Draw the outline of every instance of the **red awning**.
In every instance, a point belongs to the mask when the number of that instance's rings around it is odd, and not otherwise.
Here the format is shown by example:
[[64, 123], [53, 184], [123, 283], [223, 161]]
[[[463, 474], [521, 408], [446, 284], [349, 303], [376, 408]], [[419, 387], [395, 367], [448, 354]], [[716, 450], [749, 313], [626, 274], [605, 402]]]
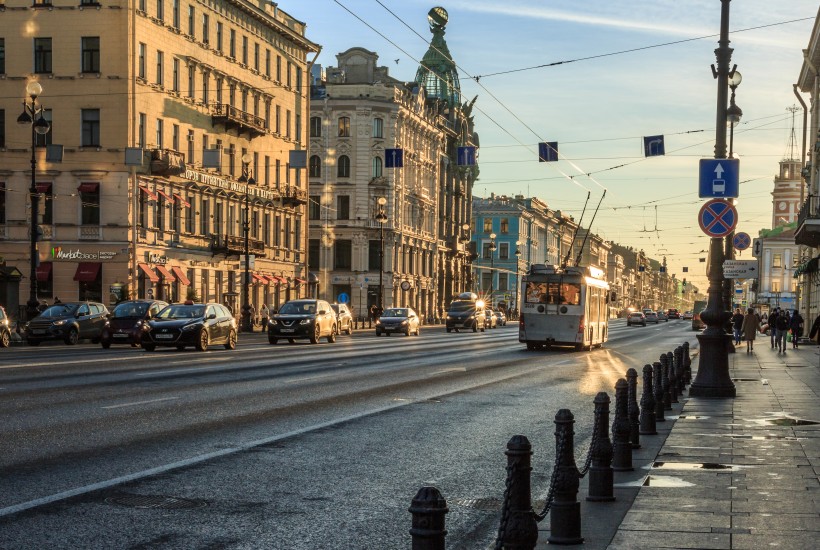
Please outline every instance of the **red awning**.
[[74, 276], [74, 281], [85, 282], [92, 282], [96, 280], [101, 270], [101, 263], [97, 262], [80, 262]]
[[264, 283], [267, 281], [263, 277], [255, 273], [252, 273], [252, 278], [260, 282]]
[[175, 282], [176, 278], [174, 276], [168, 269], [161, 265], [157, 265], [156, 268], [165, 280], [169, 282]]
[[95, 182], [84, 182], [86, 183], [81, 183], [79, 187], [77, 188], [78, 192], [83, 193], [95, 193], [99, 191], [99, 183]]
[[191, 204], [183, 197], [179, 194], [174, 193], [173, 197], [183, 206], [189, 208], [191, 207]]
[[304, 279], [299, 278], [295, 278], [294, 281], [297, 284], [302, 284], [306, 282]]
[[186, 286], [190, 286], [190, 281], [187, 277], [181, 267], [176, 266], [172, 266], [171, 269], [176, 276], [182, 284]]
[[265, 279], [265, 284], [269, 284], [273, 282], [275, 283], [277, 278], [271, 275], [262, 274], [261, 276]]
[[171, 201], [173, 201], [173, 197], [162, 190], [160, 189], [156, 189], [156, 191], [159, 195], [163, 196], [166, 200]]
[[277, 276], [276, 279], [278, 283], [283, 284], [287, 284], [287, 282], [288, 282], [286, 278], [279, 276]]
[[150, 280], [153, 283], [159, 282], [159, 278], [156, 274], [151, 267], [143, 263], [138, 264], [140, 268]]
[[52, 270], [53, 266], [53, 262], [41, 262], [36, 269], [36, 275], [37, 281], [42, 281], [44, 282], [49, 280]]
[[154, 193], [146, 187], [142, 186], [139, 186], [140, 190], [153, 200], [157, 200], [158, 198], [157, 194]]
[[52, 188], [52, 183], [48, 182], [44, 182], [46, 183], [36, 183], [35, 186], [37, 193], [41, 193], [41, 194], [50, 192]]

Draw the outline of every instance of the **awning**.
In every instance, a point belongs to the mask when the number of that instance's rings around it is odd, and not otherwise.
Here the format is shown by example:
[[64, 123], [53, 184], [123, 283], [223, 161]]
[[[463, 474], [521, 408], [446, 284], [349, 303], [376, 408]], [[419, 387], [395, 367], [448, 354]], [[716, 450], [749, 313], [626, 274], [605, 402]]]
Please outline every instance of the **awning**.
[[183, 197], [179, 194], [174, 193], [173, 197], [183, 206], [189, 208], [191, 207], [191, 204]]
[[77, 188], [78, 192], [83, 193], [97, 193], [99, 190], [99, 183], [95, 182], [91, 183], [92, 182], [84, 182], [86, 183], [81, 183], [79, 187]]
[[252, 273], [252, 278], [259, 282], [264, 283], [268, 282], [266, 280], [266, 279], [259, 275], [255, 273]]
[[163, 196], [166, 200], [171, 201], [173, 201], [173, 197], [162, 190], [160, 189], [156, 189], [156, 191], [159, 195]]
[[816, 257], [811, 259], [797, 267], [795, 271], [793, 276], [797, 277], [803, 273], [812, 273], [818, 271], [818, 262], [820, 261], [820, 257]]
[[263, 274], [262, 277], [266, 280], [266, 284], [274, 283], [277, 282], [277, 278], [275, 276]]
[[36, 269], [36, 275], [37, 281], [42, 281], [44, 282], [49, 280], [52, 270], [53, 266], [53, 262], [41, 262]]
[[153, 283], [159, 282], [159, 278], [156, 274], [151, 267], [143, 263], [138, 264], [140, 268], [149, 279]]
[[190, 281], [187, 277], [181, 267], [176, 266], [172, 266], [171, 269], [176, 276], [182, 284], [186, 286], [190, 286]]
[[295, 278], [294, 281], [297, 284], [304, 284], [306, 281], [303, 279], [299, 278]]
[[44, 183], [36, 183], [35, 186], [37, 193], [44, 194], [44, 193], [48, 193], [51, 191], [52, 187], [52, 183], [48, 182]]
[[158, 199], [158, 195], [154, 193], [146, 187], [142, 186], [139, 186], [139, 189], [144, 193], [150, 198], [153, 200], [157, 200]]
[[96, 280], [100, 272], [101, 266], [102, 264], [98, 262], [80, 262], [74, 276], [74, 281], [85, 282], [92, 282]]
[[176, 278], [174, 276], [168, 269], [161, 265], [157, 265], [156, 268], [165, 280], [169, 282], [175, 282]]

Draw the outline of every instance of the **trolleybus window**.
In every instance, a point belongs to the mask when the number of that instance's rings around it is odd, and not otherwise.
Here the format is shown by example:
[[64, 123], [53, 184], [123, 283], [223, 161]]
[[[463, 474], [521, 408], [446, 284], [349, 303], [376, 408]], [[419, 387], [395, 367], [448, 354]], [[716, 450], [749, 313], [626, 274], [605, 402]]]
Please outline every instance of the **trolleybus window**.
[[551, 282], [547, 283], [528, 282], [525, 297], [527, 303], [542, 303], [555, 304], [576, 305], [580, 304], [581, 289], [580, 284]]

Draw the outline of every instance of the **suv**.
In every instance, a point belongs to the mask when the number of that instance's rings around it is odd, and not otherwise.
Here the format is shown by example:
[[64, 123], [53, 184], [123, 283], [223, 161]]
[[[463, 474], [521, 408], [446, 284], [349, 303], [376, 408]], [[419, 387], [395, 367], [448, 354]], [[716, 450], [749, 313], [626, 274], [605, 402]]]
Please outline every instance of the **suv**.
[[312, 299], [299, 299], [288, 302], [281, 306], [277, 314], [272, 315], [268, 325], [268, 340], [271, 345], [276, 345], [279, 339], [287, 339], [291, 344], [296, 339], [309, 339], [312, 344], [317, 344], [322, 336], [327, 338], [328, 343], [336, 342], [337, 328], [337, 321], [335, 312], [327, 301]]
[[486, 322], [486, 316], [484, 308], [484, 303], [473, 293], [467, 292], [459, 295], [458, 298], [452, 301], [448, 309], [445, 324], [448, 334], [454, 329], [457, 333], [459, 329], [469, 329], [475, 332], [479, 330], [485, 332]]
[[91, 339], [95, 344], [100, 341], [102, 329], [107, 319], [109, 312], [103, 303], [87, 302], [73, 302], [59, 303], [48, 307], [26, 325], [26, 340], [29, 345], [36, 346], [45, 340], [57, 340], [61, 339], [68, 345], [76, 344], [81, 339]]
[[168, 304], [164, 301], [146, 300], [128, 300], [116, 305], [102, 329], [100, 341], [102, 348], [107, 349], [113, 344], [129, 344], [133, 347], [138, 347], [142, 340], [142, 326], [148, 320], [156, 316]]
[[11, 340], [11, 330], [10, 321], [6, 313], [4, 308], [0, 305], [0, 347], [9, 347]]
[[331, 307], [337, 315], [337, 334], [342, 334], [343, 332], [348, 335], [352, 335], [353, 325], [353, 318], [349, 308], [346, 304], [335, 303], [331, 305]]

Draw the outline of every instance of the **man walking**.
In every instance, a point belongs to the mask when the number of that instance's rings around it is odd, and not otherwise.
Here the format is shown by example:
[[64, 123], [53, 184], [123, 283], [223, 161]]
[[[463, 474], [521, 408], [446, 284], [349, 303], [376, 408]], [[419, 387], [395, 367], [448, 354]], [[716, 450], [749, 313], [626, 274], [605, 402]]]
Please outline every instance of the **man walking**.
[[778, 308], [774, 308], [768, 317], [769, 335], [770, 333], [771, 348], [774, 349], [776, 340], [776, 323], [778, 315]]
[[781, 352], [786, 353], [786, 336], [788, 332], [790, 324], [790, 320], [788, 314], [788, 310], [779, 311], [775, 325], [776, 327], [776, 344], [779, 353]]
[[798, 310], [795, 309], [791, 317], [790, 324], [791, 340], [792, 338], [793, 349], [798, 349], [798, 339], [802, 336], [803, 332], [804, 325], [804, 321]]
[[740, 308], [736, 308], [735, 313], [731, 319], [733, 327], [734, 333], [735, 345], [741, 345], [742, 330], [744, 321], [744, 316]]

